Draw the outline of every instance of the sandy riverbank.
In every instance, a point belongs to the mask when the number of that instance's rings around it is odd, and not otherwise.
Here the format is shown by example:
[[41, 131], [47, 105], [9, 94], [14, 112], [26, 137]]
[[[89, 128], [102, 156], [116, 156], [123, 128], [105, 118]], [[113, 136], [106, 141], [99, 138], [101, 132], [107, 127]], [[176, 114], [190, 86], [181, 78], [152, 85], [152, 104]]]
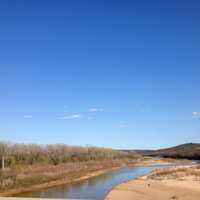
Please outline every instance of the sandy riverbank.
[[196, 200], [200, 199], [200, 167], [194, 166], [181, 166], [179, 167], [172, 167], [168, 169], [158, 170], [150, 174], [134, 180], [121, 184], [117, 186], [107, 195], [106, 200], [133, 200], [131, 199], [138, 200], [161, 200], [159, 199], [166, 200], [174, 200], [178, 199], [183, 200]]

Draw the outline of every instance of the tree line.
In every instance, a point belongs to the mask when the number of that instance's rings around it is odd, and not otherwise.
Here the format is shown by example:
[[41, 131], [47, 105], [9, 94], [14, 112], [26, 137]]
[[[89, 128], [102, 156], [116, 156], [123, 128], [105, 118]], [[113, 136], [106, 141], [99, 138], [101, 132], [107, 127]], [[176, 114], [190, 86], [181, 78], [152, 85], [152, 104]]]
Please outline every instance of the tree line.
[[55, 165], [62, 163], [69, 162], [79, 162], [93, 160], [109, 160], [127, 158], [135, 158], [136, 154], [132, 152], [131, 153], [123, 152], [109, 148], [103, 148], [91, 146], [84, 147], [78, 146], [71, 146], [64, 144], [51, 144], [47, 145], [31, 144], [22, 144], [7, 142], [0, 142], [0, 164], [2, 170], [6, 167], [11, 167], [20, 164], [26, 164], [31, 165], [37, 163], [49, 163]]

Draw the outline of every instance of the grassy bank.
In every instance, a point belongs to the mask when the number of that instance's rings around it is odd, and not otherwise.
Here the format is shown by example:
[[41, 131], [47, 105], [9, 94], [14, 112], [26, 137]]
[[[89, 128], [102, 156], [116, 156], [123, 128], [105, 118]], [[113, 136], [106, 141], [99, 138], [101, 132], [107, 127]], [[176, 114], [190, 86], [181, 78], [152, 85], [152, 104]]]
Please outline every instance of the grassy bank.
[[93, 176], [99, 175], [113, 169], [126, 166], [131, 166], [138, 163], [136, 160], [126, 159], [118, 159], [110, 161], [106, 160], [102, 161], [93, 161], [70, 163], [65, 163], [54, 166], [53, 165], [45, 164], [43, 165], [37, 164], [30, 166], [19, 167], [5, 170], [2, 175], [1, 179], [1, 183], [0, 196], [11, 196], [22, 192], [38, 190], [44, 188], [50, 187], [63, 184], [85, 179], [89, 178]]
[[28, 145], [22, 144], [0, 143], [1, 168], [0, 173], [0, 195], [6, 196], [20, 192], [42, 188], [57, 185], [74, 181], [82, 177], [86, 177], [102, 171], [111, 169], [113, 168], [136, 164], [137, 160], [142, 158], [135, 153], [126, 153], [107, 148], [87, 147], [77, 147], [60, 144], [54, 145], [40, 145], [30, 144]]
[[165, 169], [157, 170], [147, 176], [147, 179], [152, 180], [167, 180], [165, 179], [172, 180], [176, 180], [183, 181], [189, 179], [200, 181], [200, 165], [191, 166], [189, 165], [187, 166], [179, 166], [167, 168]]

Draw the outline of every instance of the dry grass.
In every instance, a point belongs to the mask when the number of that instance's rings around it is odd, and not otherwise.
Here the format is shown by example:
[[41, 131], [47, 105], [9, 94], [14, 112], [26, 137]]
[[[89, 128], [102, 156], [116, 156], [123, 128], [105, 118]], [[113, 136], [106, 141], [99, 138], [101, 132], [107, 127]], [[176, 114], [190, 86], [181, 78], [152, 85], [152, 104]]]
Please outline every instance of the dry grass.
[[91, 172], [103, 169], [106, 169], [117, 166], [120, 166], [129, 162], [135, 162], [140, 156], [133, 152], [123, 152], [108, 148], [104, 148], [89, 146], [84, 147], [78, 146], [70, 146], [63, 144], [40, 145], [36, 144], [18, 144], [6, 142], [0, 142], [0, 192], [10, 190], [10, 189], [27, 188], [38, 185], [42, 184], [46, 184], [53, 181], [68, 180], [69, 183], [72, 180], [80, 177], [86, 175]]
[[147, 178], [156, 180], [171, 179], [182, 180], [186, 180], [187, 178], [191, 178], [198, 181], [200, 180], [200, 165], [196, 165], [198, 166], [188, 166], [172, 167], [165, 169], [161, 169], [157, 170], [149, 175]]
[[118, 167], [120, 166], [134, 164], [137, 160], [125, 159], [117, 159], [115, 160], [92, 161], [82, 162], [73, 162], [63, 163], [58, 165], [44, 164], [38, 164], [23, 166], [17, 166], [13, 168], [7, 169], [0, 173], [0, 192], [8, 191], [9, 189], [26, 188], [36, 185], [53, 181], [67, 179], [68, 181], [72, 181], [77, 178], [87, 175], [88, 173], [104, 169], [108, 169], [114, 167]]

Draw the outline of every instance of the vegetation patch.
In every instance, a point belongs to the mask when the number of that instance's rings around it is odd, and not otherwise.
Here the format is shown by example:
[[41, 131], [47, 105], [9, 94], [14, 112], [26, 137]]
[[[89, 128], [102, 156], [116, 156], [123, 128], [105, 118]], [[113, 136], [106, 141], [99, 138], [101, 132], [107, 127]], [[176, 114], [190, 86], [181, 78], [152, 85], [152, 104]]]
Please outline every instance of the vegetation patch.
[[0, 178], [0, 192], [6, 191], [10, 189], [25, 188], [40, 184], [46, 183], [63, 179], [70, 181], [80, 177], [86, 175], [91, 172], [99, 170], [131, 164], [141, 157], [133, 151], [128, 153], [107, 148], [102, 148], [90, 146], [86, 147], [73, 146], [69, 146], [64, 144], [44, 145], [30, 144], [20, 144], [1, 142], [0, 145], [0, 159], [1, 163]]

